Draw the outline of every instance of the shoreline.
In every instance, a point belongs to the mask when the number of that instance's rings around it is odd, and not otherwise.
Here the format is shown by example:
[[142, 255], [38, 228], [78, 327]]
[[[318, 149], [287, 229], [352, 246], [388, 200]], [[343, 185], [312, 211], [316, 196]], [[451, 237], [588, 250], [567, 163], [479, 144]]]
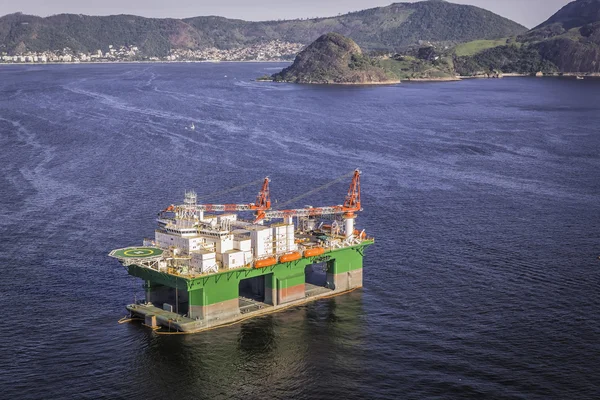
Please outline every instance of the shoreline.
[[403, 82], [400, 80], [393, 80], [381, 82], [371, 82], [365, 83], [355, 82], [357, 83], [349, 82], [327, 82], [329, 83], [321, 82], [301, 82], [283, 81], [279, 81], [263, 79], [254, 79], [254, 81], [259, 82], [266, 82], [286, 84], [316, 85], [326, 85], [330, 86], [334, 85], [343, 86], [366, 86], [393, 85], [400, 84]]
[[410, 78], [402, 80], [402, 82], [451, 82], [462, 81], [461, 77], [455, 76], [457, 77], [452, 77], [430, 78]]
[[[560, 73], [545, 74], [541, 76], [537, 76], [533, 74], [511, 73], [505, 73], [500, 76], [495, 76], [475, 75], [438, 78], [413, 78], [380, 82], [361, 83], [341, 82], [332, 82], [328, 83], [320, 82], [291, 82], [287, 81], [277, 82], [273, 80], [267, 80], [253, 79], [258, 82], [291, 83], [317, 85], [367, 86], [378, 85], [393, 85], [413, 82], [417, 83], [430, 82], [454, 82], [472, 79], [497, 79], [519, 77], [544, 78], [574, 78], [581, 77], [585, 79], [590, 79], [600, 78], [600, 72], [564, 72]], [[0, 62], [0, 67], [5, 66], [40, 66], [63, 65], [86, 65], [141, 64], [218, 64], [248, 63], [265, 64], [269, 63], [288, 64], [292, 61], [274, 60], [248, 60], [240, 61], [228, 60], [224, 61], [212, 60], [199, 60], [173, 61], [163, 60], [157, 61], [143, 60], [141, 61], [113, 61], [91, 62], [48, 62], [44, 63], [36, 62], [19, 63], [9, 62]]]
[[142, 60], [144, 61], [123, 61], [89, 62], [45, 62], [47, 63], [33, 62], [18, 63], [10, 62], [0, 62], [0, 65], [29, 66], [67, 65], [95, 65], [118, 64], [149, 64], [153, 63], [158, 64], [175, 64], [206, 63], [211, 64], [234, 63], [290, 63], [293, 61], [277, 61], [257, 60], [237, 61], [233, 60], [219, 61], [204, 60], [184, 61], [170, 61], [166, 60], [156, 61]]
[[490, 76], [461, 76], [441, 78], [414, 78], [395, 81], [364, 83], [342, 83], [334, 82], [330, 83], [312, 82], [277, 81], [270, 79], [254, 79], [255, 82], [267, 82], [293, 84], [316, 85], [332, 85], [355, 86], [393, 85], [404, 83], [424, 83], [457, 82], [465, 80], [484, 79], [523, 78], [571, 78], [582, 77], [590, 79], [591, 78], [600, 78], [600, 73], [589, 73], [585, 74], [571, 73], [564, 73], [561, 75], [555, 74], [557, 75], [550, 74], [539, 76], [528, 74], [508, 73], [498, 77]]

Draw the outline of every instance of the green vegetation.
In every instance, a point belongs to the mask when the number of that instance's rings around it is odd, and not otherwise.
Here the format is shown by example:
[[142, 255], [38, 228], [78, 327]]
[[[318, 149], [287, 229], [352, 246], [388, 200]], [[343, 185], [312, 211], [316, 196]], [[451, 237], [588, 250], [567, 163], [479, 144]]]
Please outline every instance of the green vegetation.
[[518, 37], [519, 41], [534, 49], [546, 60], [556, 65], [559, 71], [564, 72], [589, 73], [600, 73], [600, 0], [577, 0], [565, 6], [545, 22], [527, 33]]
[[448, 57], [443, 57], [433, 61], [429, 61], [410, 56], [402, 56], [398, 55], [393, 58], [385, 59], [380, 61], [381, 66], [387, 70], [392, 72], [402, 80], [421, 79], [454, 79], [456, 75], [454, 71], [453, 62], [452, 58]]
[[454, 50], [456, 55], [460, 57], [467, 56], [471, 56], [476, 54], [484, 50], [491, 48], [508, 44], [513, 40], [506, 38], [491, 40], [478, 40], [465, 43], [456, 46]]
[[363, 54], [355, 53], [350, 56], [350, 61], [348, 64], [349, 69], [354, 70], [364, 70], [369, 68], [373, 66], [377, 66], [376, 63], [367, 56]]
[[485, 75], [495, 71], [505, 73], [534, 74], [540, 71], [546, 73], [552, 73], [557, 72], [556, 66], [552, 63], [542, 58], [540, 54], [531, 47], [525, 46], [510, 45], [508, 46], [500, 46], [484, 50], [470, 57], [456, 57], [454, 61], [455, 68], [458, 74], [462, 76], [470, 76]]
[[552, 16], [546, 21], [531, 31], [534, 31], [553, 25], [557, 25], [565, 30], [569, 30], [573, 28], [580, 27], [600, 21], [600, 0], [577, 0], [568, 4]]
[[[369, 58], [359, 53], [343, 60], [344, 67], [348, 71], [370, 67], [383, 69], [387, 76], [394, 76], [402, 80], [419, 79], [454, 79], [456, 75], [465, 76], [499, 77], [505, 74], [521, 74], [534, 75], [539, 73], [548, 74], [571, 73], [600, 73], [600, 0], [576, 0], [566, 6], [549, 19], [549, 21], [530, 31], [516, 37], [471, 41], [447, 50], [446, 46], [435, 45], [414, 47], [389, 58], [383, 51], [374, 52], [380, 56], [376, 59]], [[318, 64], [307, 76], [314, 80], [324, 80], [335, 79], [332, 68], [327, 62]], [[300, 68], [292, 79], [286, 75], [286, 70], [274, 78], [289, 81], [301, 81], [304, 70]], [[328, 54], [334, 58], [340, 58], [325, 48], [311, 55], [311, 60], [320, 59], [325, 60]]]
[[108, 45], [121, 46], [137, 45], [145, 55], [167, 55], [174, 39], [172, 33], [177, 31], [181, 35], [188, 34], [191, 38], [196, 36], [192, 29], [184, 29], [179, 20], [154, 19], [123, 15], [104, 17], [97, 17], [78, 15], [64, 14], [43, 18], [19, 14], [11, 14], [0, 19], [0, 51], [16, 52], [16, 48], [32, 51], [61, 50], [67, 46], [77, 52], [90, 52], [100, 49], [107, 51]]
[[[334, 31], [351, 38], [363, 48], [379, 54], [381, 61], [352, 51], [342, 67], [332, 60], [336, 58], [335, 50], [322, 51], [320, 55], [331, 54], [331, 59], [321, 59], [308, 76], [323, 81], [335, 80], [351, 71], [357, 81], [372, 79], [366, 71], [385, 70], [385, 76], [397, 76], [403, 79], [447, 78], [457, 73], [464, 75], [489, 75], [490, 71], [527, 74], [538, 72], [600, 73], [600, 0], [577, 0], [568, 4], [541, 25], [527, 32], [524, 27], [483, 9], [436, 0], [412, 3], [398, 3], [333, 17], [301, 20], [252, 22], [215, 17], [200, 17], [184, 19], [156, 19], [125, 15], [103, 17], [63, 14], [43, 18], [16, 13], [0, 17], [0, 53], [14, 54], [29, 51], [62, 50], [66, 46], [77, 52], [107, 51], [108, 46], [136, 46], [141, 50], [140, 57], [165, 56], [173, 49], [197, 50], [212, 47], [223, 49], [244, 47], [277, 39], [288, 42], [307, 44], [324, 34]], [[337, 72], [332, 75], [331, 65], [338, 65]], [[405, 57], [386, 57], [401, 52]], [[319, 56], [312, 54], [312, 61], [318, 60]], [[285, 79], [280, 73], [276, 79]]]
[[58, 50], [69, 47], [77, 51], [90, 52], [100, 48], [106, 51], [108, 45], [121, 46], [138, 46], [146, 56], [164, 56], [171, 48], [198, 49], [212, 47], [227, 49], [247, 46], [276, 39], [296, 43], [309, 44], [323, 34], [334, 31], [352, 38], [364, 48], [370, 50], [380, 49], [395, 52], [416, 44], [420, 41], [449, 45], [476, 40], [520, 35], [526, 31], [523, 26], [485, 10], [472, 6], [460, 5], [439, 1], [424, 1], [415, 3], [398, 3], [385, 7], [374, 8], [335, 17], [300, 20], [252, 22], [215, 17], [197, 17], [180, 20], [174, 19], [156, 19], [125, 15], [98, 17], [68, 14], [56, 15], [44, 18], [20, 14], [11, 14], [0, 18], [0, 51], [8, 52]]
[[357, 44], [350, 39], [336, 33], [328, 33], [320, 37], [299, 54], [291, 66], [272, 76], [273, 80], [277, 82], [310, 83], [367, 84], [399, 82], [398, 78], [392, 73], [381, 67], [378, 62], [365, 55]]
[[565, 6], [544, 23], [524, 34], [517, 37], [514, 43], [478, 50], [475, 42], [457, 46], [455, 50], [456, 57], [455, 62], [457, 72], [463, 75], [473, 75], [484, 74], [493, 69], [507, 73], [533, 74], [537, 72], [550, 73], [600, 73], [600, 0], [577, 0]]

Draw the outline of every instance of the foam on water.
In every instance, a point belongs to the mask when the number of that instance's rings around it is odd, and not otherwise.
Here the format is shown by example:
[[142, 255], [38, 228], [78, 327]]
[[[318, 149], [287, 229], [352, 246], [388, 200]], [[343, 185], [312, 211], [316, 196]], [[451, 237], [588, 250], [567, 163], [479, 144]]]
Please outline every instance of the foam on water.
[[[285, 64], [194, 64], [66, 65], [35, 67], [3, 66], [0, 87], [0, 201], [1, 263], [0, 298], [9, 324], [0, 334], [0, 346], [7, 368], [0, 369], [0, 386], [6, 398], [256, 398], [490, 398], [597, 398], [600, 393], [599, 261], [600, 197], [600, 82], [557, 79], [472, 80], [442, 84], [408, 84], [365, 88], [276, 84], [250, 81]], [[272, 197], [282, 203], [357, 168], [363, 169], [363, 212], [357, 222], [377, 239], [365, 256], [364, 290], [194, 336], [156, 336], [138, 325], [116, 325], [127, 304], [142, 296], [141, 283], [105, 255], [114, 248], [137, 244], [153, 232], [155, 212], [180, 199], [185, 189], [193, 188], [202, 196], [271, 176]], [[340, 204], [346, 192], [346, 181], [291, 206]], [[250, 187], [211, 202], [253, 201], [257, 188]]]

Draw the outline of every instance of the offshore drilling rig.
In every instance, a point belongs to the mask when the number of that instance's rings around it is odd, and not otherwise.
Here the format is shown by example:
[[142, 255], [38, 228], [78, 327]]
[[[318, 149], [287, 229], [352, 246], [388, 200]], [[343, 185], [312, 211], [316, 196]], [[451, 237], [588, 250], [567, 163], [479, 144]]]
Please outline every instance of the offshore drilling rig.
[[[109, 254], [124, 265], [130, 275], [144, 280], [145, 300], [127, 306], [131, 316], [144, 319], [145, 324], [153, 328], [166, 327], [184, 332], [194, 332], [320, 298], [362, 287], [364, 249], [375, 242], [363, 231], [355, 228], [355, 218], [361, 210], [360, 171], [355, 169], [344, 203], [340, 205], [282, 210], [271, 210], [269, 178], [265, 178], [255, 202], [246, 204], [197, 204], [197, 194], [191, 191], [186, 192], [183, 204], [169, 206], [158, 214], [154, 239], [145, 239], [142, 246], [114, 250]], [[246, 214], [252, 217], [244, 220], [237, 214]]]

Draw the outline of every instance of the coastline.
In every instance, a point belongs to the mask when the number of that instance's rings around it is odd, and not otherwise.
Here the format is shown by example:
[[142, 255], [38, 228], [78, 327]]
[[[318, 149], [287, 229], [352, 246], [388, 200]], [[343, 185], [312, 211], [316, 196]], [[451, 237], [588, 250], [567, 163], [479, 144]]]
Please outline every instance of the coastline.
[[429, 78], [410, 78], [402, 80], [402, 82], [451, 82], [462, 81], [461, 77], [455, 76], [457, 77], [451, 77]]
[[352, 86], [360, 86], [383, 85], [393, 85], [402, 83], [402, 80], [393, 80], [378, 82], [317, 82], [304, 82], [282, 81], [276, 81], [272, 79], [254, 79], [254, 81], [259, 82], [285, 83], [288, 84], [296, 84], [319, 85], [329, 85]]
[[[374, 85], [394, 85], [406, 82], [424, 83], [429, 82], [454, 82], [471, 79], [497, 79], [518, 77], [557, 78], [563, 77], [572, 78], [580, 77], [587, 78], [600, 78], [600, 73], [590, 72], [564, 72], [558, 73], [545, 74], [542, 76], [537, 76], [532, 74], [512, 73], [505, 73], [500, 76], [490, 76], [482, 75], [462, 76], [438, 78], [413, 78], [398, 80], [393, 80], [382, 82], [358, 83], [344, 82], [346, 83], [336, 82], [292, 82], [288, 81], [276, 82], [273, 80], [267, 80], [253, 79], [258, 82], [293, 83], [317, 85], [369, 86]], [[158, 61], [142, 60], [140, 61], [113, 61], [91, 62], [51, 62], [41, 63], [30, 62], [24, 63], [4, 62], [0, 62], [0, 67], [5, 66], [39, 66], [62, 65], [84, 65], [129, 64], [184, 64], [197, 63], [201, 64], [254, 63], [258, 64], [275, 63], [291, 63], [291, 61], [279, 60], [228, 60], [224, 61], [214, 60], [198, 60], [176, 61], [160, 60]]]
[[43, 63], [37, 62], [26, 62], [22, 63], [8, 62], [0, 62], [0, 65], [31, 66], [60, 65], [94, 65], [117, 64], [149, 64], [153, 63], [158, 64], [177, 64], [200, 63], [220, 64], [223, 63], [291, 63], [291, 61], [279, 60], [246, 60], [242, 61], [230, 60], [221, 61], [215, 60], [200, 60], [178, 61], [159, 60], [159, 61], [142, 60], [140, 61], [113, 61], [91, 62], [49, 62]]
[[588, 73], [584, 74], [578, 73], [548, 74], [541, 76], [537, 76], [529, 74], [512, 73], [508, 73], [500, 76], [486, 76], [482, 75], [472, 76], [462, 76], [439, 78], [415, 78], [382, 82], [360, 83], [348, 83], [332, 82], [328, 83], [320, 82], [303, 82], [281, 81], [277, 81], [270, 79], [253, 79], [257, 82], [267, 82], [293, 84], [320, 85], [360, 86], [393, 85], [404, 83], [425, 83], [456, 82], [464, 80], [483, 79], [523, 78], [558, 78], [562, 77], [571, 78], [581, 77], [588, 78], [600, 78], [600, 73]]

